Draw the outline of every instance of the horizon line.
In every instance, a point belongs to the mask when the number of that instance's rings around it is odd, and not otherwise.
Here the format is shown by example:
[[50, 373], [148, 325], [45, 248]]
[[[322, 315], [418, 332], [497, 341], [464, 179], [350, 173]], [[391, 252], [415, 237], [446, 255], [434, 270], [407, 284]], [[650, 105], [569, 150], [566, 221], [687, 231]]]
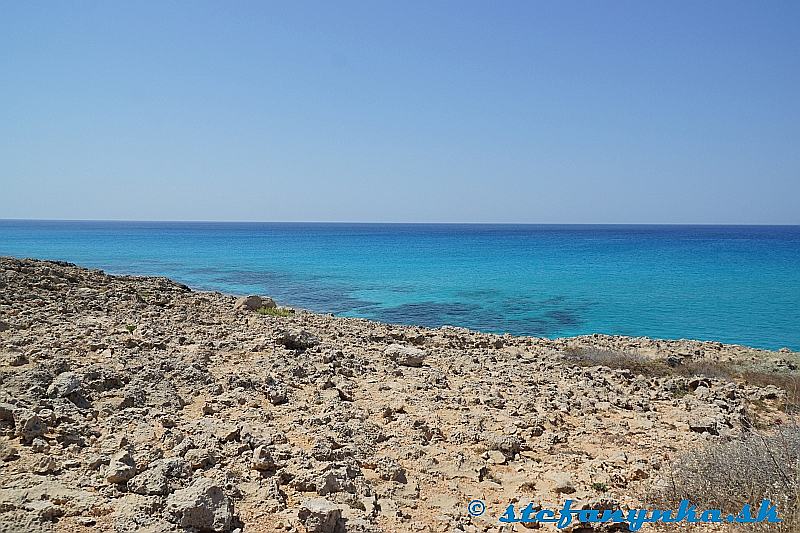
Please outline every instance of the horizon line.
[[582, 222], [578, 223], [562, 222], [431, 222], [427, 221], [419, 222], [397, 221], [336, 221], [314, 220], [303, 221], [281, 220], [211, 220], [141, 219], [100, 219], [20, 218], [0, 218], [0, 222], [65, 222], [69, 223], [80, 222], [150, 223], [221, 224], [322, 224], [363, 225], [446, 225], [523, 226], [696, 226], [717, 227], [721, 226], [740, 227], [752, 226], [775, 227], [798, 227], [800, 223], [738, 223], [724, 222], [720, 223], [672, 222]]

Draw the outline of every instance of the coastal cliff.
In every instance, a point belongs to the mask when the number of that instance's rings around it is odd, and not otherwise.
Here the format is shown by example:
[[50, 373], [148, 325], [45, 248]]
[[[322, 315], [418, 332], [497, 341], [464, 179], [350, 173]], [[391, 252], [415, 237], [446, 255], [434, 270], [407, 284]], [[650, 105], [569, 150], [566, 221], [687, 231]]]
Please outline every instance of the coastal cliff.
[[[511, 501], [554, 507], [568, 498], [589, 506], [612, 508], [640, 505], [684, 451], [787, 422], [786, 406], [796, 400], [786, 380], [796, 376], [799, 355], [709, 342], [658, 340], [597, 335], [555, 340], [486, 334], [453, 327], [433, 329], [393, 325], [280, 308], [265, 296], [241, 299], [217, 293], [197, 292], [168, 279], [110, 275], [60, 262], [0, 258], [0, 531], [236, 531], [500, 531], [497, 518]], [[470, 517], [466, 505], [477, 498], [488, 506], [483, 516]]]

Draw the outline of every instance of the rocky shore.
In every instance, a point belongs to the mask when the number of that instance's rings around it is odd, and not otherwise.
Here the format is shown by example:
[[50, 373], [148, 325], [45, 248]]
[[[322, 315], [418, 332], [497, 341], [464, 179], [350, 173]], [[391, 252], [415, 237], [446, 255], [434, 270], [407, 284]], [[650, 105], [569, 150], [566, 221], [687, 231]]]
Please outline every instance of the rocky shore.
[[[497, 518], [511, 501], [554, 506], [568, 498], [587, 506], [610, 508], [637, 506], [679, 455], [704, 443], [735, 437], [755, 424], [765, 427], [783, 422], [787, 391], [777, 386], [698, 373], [648, 373], [606, 364], [615, 353], [663, 368], [725, 364], [778, 376], [797, 373], [799, 355], [705, 342], [593, 336], [554, 340], [484, 334], [453, 327], [426, 329], [278, 309], [267, 297], [238, 298], [217, 293], [197, 292], [167, 279], [109, 275], [64, 263], [0, 258], [0, 532], [74, 531], [165, 532], [175, 531], [312, 532], [501, 532]], [[471, 518], [466, 505], [475, 498], [487, 502], [486, 515]]]

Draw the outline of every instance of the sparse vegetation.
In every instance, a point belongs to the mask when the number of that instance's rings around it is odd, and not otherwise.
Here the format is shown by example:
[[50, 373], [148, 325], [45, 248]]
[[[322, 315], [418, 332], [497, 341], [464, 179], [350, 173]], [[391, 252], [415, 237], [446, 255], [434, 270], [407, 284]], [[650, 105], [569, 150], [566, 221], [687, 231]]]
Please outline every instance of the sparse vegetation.
[[[750, 423], [750, 427], [764, 430], [748, 433], [742, 438], [734, 441], [711, 443], [699, 450], [682, 455], [668, 470], [667, 480], [650, 494], [649, 499], [655, 503], [673, 507], [685, 498], [702, 509], [720, 509], [724, 512], [738, 513], [746, 502], [757, 509], [763, 498], [777, 504], [782, 523], [758, 526], [773, 531], [800, 533], [800, 429], [796, 426], [762, 428], [755, 416]], [[574, 348], [563, 353], [568, 362], [584, 367], [603, 366], [614, 369], [625, 370], [648, 377], [662, 377], [673, 376], [694, 377], [699, 376], [748, 384], [761, 387], [772, 385], [786, 391], [786, 402], [782, 407], [788, 413], [800, 412], [800, 375], [796, 373], [778, 373], [754, 366], [721, 362], [695, 361], [688, 358], [679, 361], [651, 358], [628, 352], [591, 348]], [[752, 417], [760, 410], [769, 410], [762, 400], [753, 400], [750, 405]], [[601, 483], [594, 483], [591, 488], [603, 493]]]
[[268, 307], [264, 306], [256, 309], [256, 313], [263, 315], [273, 316], [278, 317], [287, 317], [292, 315], [296, 312], [293, 309], [281, 307]]
[[130, 333], [132, 334], [135, 330], [137, 326], [132, 324], [128, 324], [127, 326], [126, 324], [126, 330]]
[[[47, 517], [64, 516], [53, 527], [69, 526], [113, 507], [120, 510], [101, 525], [130, 530], [183, 524], [173, 505], [158, 508], [143, 522], [139, 507], [127, 505], [127, 495], [158, 489], [163, 501], [169, 498], [198, 516], [230, 518], [220, 529], [271, 527], [272, 514], [282, 519], [314, 510], [302, 506], [311, 493], [301, 489], [324, 478], [324, 517], [343, 501], [327, 489], [355, 486], [357, 496], [388, 494], [385, 510], [399, 510], [407, 492], [398, 485], [420, 486], [418, 513], [422, 526], [427, 517], [441, 518], [437, 495], [445, 492], [463, 502], [477, 494], [491, 502], [505, 502], [511, 492], [533, 501], [547, 488], [606, 509], [671, 509], [645, 500], [651, 486], [671, 501], [687, 493], [700, 500], [707, 478], [724, 494], [699, 501], [698, 506], [725, 497], [755, 498], [758, 494], [727, 472], [732, 451], [716, 451], [716, 464], [705, 456], [670, 475], [672, 461], [709, 443], [720, 443], [755, 434], [755, 416], [771, 431], [792, 418], [776, 410], [787, 396], [782, 391], [707, 378], [684, 378], [695, 358], [715, 356], [745, 370], [783, 371], [796, 376], [795, 354], [766, 353], [744, 347], [714, 346], [696, 342], [614, 338], [550, 340], [486, 334], [458, 329], [430, 329], [342, 318], [297, 310], [293, 318], [274, 318], [292, 313], [261, 297], [243, 308], [228, 294], [189, 292], [161, 278], [110, 277], [99, 272], [0, 257], [0, 272], [8, 273], [0, 298], [16, 311], [2, 335], [9, 349], [0, 354], [0, 440], [15, 451], [0, 449], [0, 486], [10, 488], [0, 509], [0, 523], [42, 523], [41, 488], [53, 494], [75, 485], [82, 492], [48, 503]], [[797, 438], [777, 452], [756, 459], [751, 449], [737, 452], [736, 476], [773, 480], [757, 486], [777, 496], [782, 518], [794, 508]], [[95, 325], [99, 307], [77, 287], [119, 295], [139, 288], [153, 293], [147, 308], [113, 296], [105, 302], [104, 322]], [[373, 514], [351, 507], [353, 520], [386, 525], [385, 531], [406, 531], [396, 512]], [[146, 450], [180, 446], [175, 436], [192, 445], [178, 463], [151, 458]], [[60, 417], [34, 407], [55, 403], [60, 411], [71, 403], [92, 416]], [[265, 476], [282, 481], [277, 501], [251, 480]], [[349, 460], [365, 449], [371, 453], [370, 473]], [[196, 463], [204, 475], [169, 477], [171, 467], [186, 471]], [[43, 462], [40, 445], [72, 463]], [[452, 531], [462, 525], [463, 511], [450, 522], [430, 523]], [[237, 435], [259, 445], [250, 451], [236, 448]], [[572, 355], [553, 351], [553, 345], [580, 347]], [[725, 533], [722, 525], [683, 528]], [[95, 459], [113, 451], [108, 464], [96, 469]], [[54, 276], [66, 280], [57, 292], [49, 287]], [[92, 491], [82, 489], [82, 479], [96, 480]], [[640, 379], [624, 365], [656, 377]], [[135, 438], [134, 450], [118, 439]], [[46, 320], [27, 320], [47, 310]], [[717, 478], [703, 474], [710, 463]], [[420, 456], [420, 443], [433, 444]], [[477, 476], [458, 477], [475, 468]], [[56, 312], [62, 305], [76, 313]], [[615, 350], [638, 355], [621, 357]], [[292, 518], [291, 527], [305, 529]]]
[[701, 508], [720, 509], [724, 512], [737, 513], [747, 502], [756, 510], [763, 499], [768, 499], [777, 506], [779, 516], [783, 522], [779, 524], [761, 524], [760, 527], [775, 531], [797, 533], [800, 529], [800, 427], [785, 427], [770, 433], [750, 433], [740, 440], [709, 444], [699, 450], [682, 455], [671, 467], [662, 486], [655, 488], [649, 498], [655, 503], [675, 506], [684, 498]]
[[670, 365], [667, 360], [649, 358], [634, 353], [610, 350], [576, 348], [563, 352], [567, 361], [580, 366], [604, 366], [614, 369], [624, 369], [649, 377], [681, 376], [688, 377], [700, 376], [738, 382], [743, 382], [762, 387], [773, 385], [787, 392], [787, 400], [783, 408], [789, 412], [795, 412], [800, 404], [800, 373], [780, 373], [732, 363], [684, 360]]

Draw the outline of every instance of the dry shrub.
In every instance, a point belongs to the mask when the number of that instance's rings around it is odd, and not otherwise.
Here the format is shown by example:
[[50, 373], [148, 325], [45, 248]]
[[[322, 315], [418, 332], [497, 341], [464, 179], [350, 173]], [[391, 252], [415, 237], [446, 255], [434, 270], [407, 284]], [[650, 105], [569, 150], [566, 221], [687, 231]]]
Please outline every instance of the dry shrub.
[[701, 376], [731, 381], [741, 381], [761, 387], [773, 385], [787, 392], [785, 408], [795, 411], [800, 403], [800, 376], [796, 373], [781, 373], [738, 364], [708, 361], [682, 360], [680, 364], [670, 365], [666, 360], [649, 358], [629, 352], [592, 348], [573, 348], [565, 351], [564, 356], [568, 362], [581, 366], [604, 366], [614, 369], [626, 369], [638, 374], [648, 377], [682, 376], [687, 377]]
[[745, 503], [750, 503], [755, 513], [764, 498], [777, 505], [778, 513], [783, 522], [778, 524], [759, 523], [758, 527], [774, 531], [796, 533], [800, 532], [800, 427], [785, 427], [771, 433], [751, 433], [738, 440], [720, 443], [710, 443], [696, 451], [687, 453], [677, 460], [668, 470], [662, 486], [656, 487], [649, 497], [654, 503], [677, 506], [681, 500], [688, 500], [697, 506], [698, 510], [711, 509], [720, 509], [725, 513], [738, 513]]
[[568, 362], [581, 366], [604, 366], [614, 369], [626, 369], [638, 374], [651, 377], [659, 377], [674, 374], [674, 370], [663, 361], [644, 357], [634, 353], [597, 348], [569, 348], [562, 353]]

